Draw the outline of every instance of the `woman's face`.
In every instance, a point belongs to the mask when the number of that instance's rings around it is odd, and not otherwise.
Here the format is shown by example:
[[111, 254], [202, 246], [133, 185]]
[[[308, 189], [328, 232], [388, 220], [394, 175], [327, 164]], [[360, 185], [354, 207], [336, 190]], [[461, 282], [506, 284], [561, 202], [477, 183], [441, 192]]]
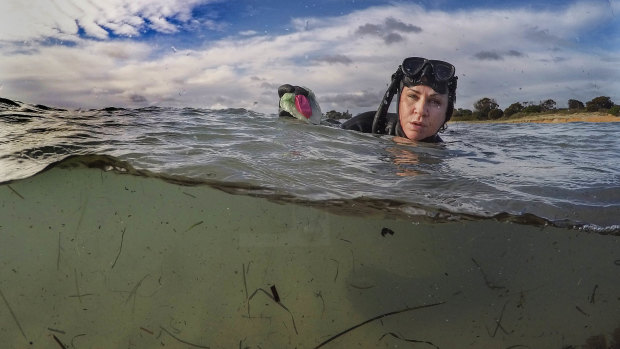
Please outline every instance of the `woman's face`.
[[417, 141], [436, 134], [444, 122], [448, 105], [448, 95], [435, 92], [431, 87], [420, 85], [410, 87], [404, 86], [399, 104], [399, 118], [401, 126], [407, 138]]

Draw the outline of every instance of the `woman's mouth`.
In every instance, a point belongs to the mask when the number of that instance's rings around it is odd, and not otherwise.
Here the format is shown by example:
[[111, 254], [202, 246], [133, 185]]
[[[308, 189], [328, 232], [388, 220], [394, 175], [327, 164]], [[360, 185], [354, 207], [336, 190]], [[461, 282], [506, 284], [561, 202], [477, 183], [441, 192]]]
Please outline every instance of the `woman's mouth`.
[[421, 129], [425, 127], [425, 125], [424, 124], [420, 122], [416, 122], [414, 121], [415, 122], [410, 122], [408, 123], [411, 128], [416, 129]]

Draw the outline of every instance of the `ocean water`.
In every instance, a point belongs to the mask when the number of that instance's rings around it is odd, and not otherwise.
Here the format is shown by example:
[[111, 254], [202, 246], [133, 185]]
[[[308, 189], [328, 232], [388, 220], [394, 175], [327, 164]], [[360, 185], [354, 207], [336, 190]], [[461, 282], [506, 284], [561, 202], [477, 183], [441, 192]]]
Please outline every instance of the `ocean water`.
[[187, 347], [236, 348], [345, 348], [354, 347], [522, 348], [611, 347], [620, 343], [620, 183], [618, 123], [522, 124], [451, 124], [442, 144], [422, 144], [319, 126], [240, 109], [219, 110], [154, 108], [68, 111], [4, 100], [0, 105], [0, 340], [15, 348]]

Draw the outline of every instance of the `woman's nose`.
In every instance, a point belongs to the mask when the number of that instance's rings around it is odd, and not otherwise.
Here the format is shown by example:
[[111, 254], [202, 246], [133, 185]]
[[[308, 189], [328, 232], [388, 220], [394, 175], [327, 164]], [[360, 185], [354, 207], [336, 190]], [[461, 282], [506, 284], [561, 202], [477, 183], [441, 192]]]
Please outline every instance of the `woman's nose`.
[[429, 104], [424, 98], [420, 98], [415, 104], [415, 109], [419, 115], [424, 116], [428, 115], [428, 112]]

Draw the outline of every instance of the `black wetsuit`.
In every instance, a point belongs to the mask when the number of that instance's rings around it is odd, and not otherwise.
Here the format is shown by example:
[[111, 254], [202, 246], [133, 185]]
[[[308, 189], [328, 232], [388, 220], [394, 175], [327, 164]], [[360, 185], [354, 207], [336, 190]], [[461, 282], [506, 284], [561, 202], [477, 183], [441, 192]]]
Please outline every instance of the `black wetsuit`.
[[[369, 111], [357, 115], [354, 117], [341, 124], [341, 128], [349, 130], [353, 130], [365, 133], [371, 133], [374, 117], [376, 113], [375, 111]], [[385, 127], [383, 130], [378, 130], [378, 133], [402, 137], [407, 138], [401, 126], [397, 116], [395, 113], [387, 113]], [[434, 143], [443, 142], [443, 140], [436, 134], [419, 141]]]

